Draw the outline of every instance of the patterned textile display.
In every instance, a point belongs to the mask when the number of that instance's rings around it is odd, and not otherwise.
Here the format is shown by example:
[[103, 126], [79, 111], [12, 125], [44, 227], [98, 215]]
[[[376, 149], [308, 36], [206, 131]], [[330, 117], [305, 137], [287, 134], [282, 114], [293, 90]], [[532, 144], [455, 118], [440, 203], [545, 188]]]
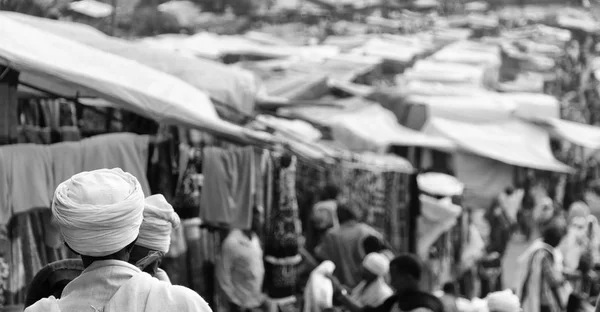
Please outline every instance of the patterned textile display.
[[294, 295], [296, 291], [298, 274], [298, 268], [302, 258], [300, 256], [284, 259], [272, 259], [273, 261], [268, 257], [265, 261], [265, 282], [267, 295], [271, 298], [279, 299], [282, 298], [286, 298]]
[[305, 233], [308, 227], [308, 221], [312, 208], [319, 200], [319, 196], [321, 191], [328, 181], [327, 170], [310, 162], [299, 159], [297, 164], [296, 187], [297, 198], [299, 209], [300, 219], [302, 222]]
[[23, 123], [18, 126], [18, 143], [25, 143], [48, 144], [69, 141], [79, 141], [82, 137], [76, 121], [76, 110], [74, 104], [63, 100], [47, 99], [31, 99], [19, 101], [18, 113]]
[[35, 209], [30, 211], [14, 215], [9, 224], [9, 236], [11, 247], [9, 259], [8, 263], [11, 269], [6, 292], [5, 293], [5, 300], [7, 305], [12, 305], [21, 304], [24, 302], [28, 284], [39, 270], [48, 263], [76, 256], [72, 253], [61, 243], [59, 231], [51, 224], [50, 219], [51, 213], [50, 209]]
[[314, 206], [319, 200], [319, 196], [325, 186], [333, 181], [332, 175], [333, 169], [329, 167], [320, 166], [312, 162], [299, 159], [298, 162], [296, 178], [296, 189], [300, 220], [301, 220], [303, 228], [303, 232], [306, 239], [306, 247], [309, 252], [312, 252], [318, 243], [317, 238], [316, 230], [310, 220], [311, 213]]
[[342, 194], [349, 204], [361, 210], [361, 220], [372, 226], [383, 234], [397, 252], [408, 252], [409, 236], [409, 216], [408, 212], [410, 200], [410, 194], [409, 175], [404, 173], [392, 171], [384, 171], [361, 167], [351, 164], [345, 164], [341, 170]]
[[302, 259], [299, 255], [299, 239], [301, 235], [301, 224], [299, 218], [295, 187], [297, 159], [293, 156], [279, 156], [274, 158], [272, 163], [273, 167], [272, 192], [269, 197], [272, 198], [271, 206], [267, 213], [266, 218], [269, 222], [265, 247], [265, 279], [264, 284], [267, 295], [271, 298], [279, 299], [293, 296], [296, 290], [297, 272], [298, 266]]
[[10, 247], [10, 242], [7, 235], [7, 230], [5, 226], [0, 226], [0, 309], [4, 306], [6, 300], [4, 296], [8, 288], [9, 269], [8, 260], [9, 253]]
[[183, 164], [186, 168], [180, 181], [178, 184], [174, 202], [175, 202], [174, 206], [175, 210], [182, 219], [191, 219], [199, 216], [200, 206], [201, 187], [198, 185], [196, 177], [202, 172], [202, 150], [197, 148], [190, 148], [187, 164]]
[[298, 206], [296, 198], [295, 184], [296, 164], [297, 162], [295, 157], [288, 159], [287, 155], [274, 160], [273, 179], [272, 207], [269, 216], [266, 220], [271, 220], [271, 224], [266, 243], [265, 254], [277, 258], [284, 258], [297, 256], [299, 252], [299, 239], [301, 235], [301, 224], [299, 219]]

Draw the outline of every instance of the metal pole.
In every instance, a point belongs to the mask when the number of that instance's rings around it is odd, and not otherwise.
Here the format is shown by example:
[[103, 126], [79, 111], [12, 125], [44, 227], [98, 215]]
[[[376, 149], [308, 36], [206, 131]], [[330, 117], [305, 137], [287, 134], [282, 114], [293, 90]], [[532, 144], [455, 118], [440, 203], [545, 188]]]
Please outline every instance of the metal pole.
[[110, 31], [112, 36], [116, 35], [115, 34], [117, 21], [116, 17], [117, 11], [117, 0], [111, 0], [111, 4], [113, 8], [113, 9], [111, 17], [111, 29]]

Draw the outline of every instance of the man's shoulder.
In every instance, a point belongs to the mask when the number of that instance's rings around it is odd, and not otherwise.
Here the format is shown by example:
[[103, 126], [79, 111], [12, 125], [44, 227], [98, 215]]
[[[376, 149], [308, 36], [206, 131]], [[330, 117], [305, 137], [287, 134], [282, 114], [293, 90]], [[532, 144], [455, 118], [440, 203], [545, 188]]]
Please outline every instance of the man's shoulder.
[[171, 302], [162, 302], [168, 305], [172, 304], [177, 305], [183, 305], [188, 307], [187, 311], [195, 311], [210, 312], [211, 309], [206, 301], [197, 293], [189, 288], [177, 285], [172, 285], [169, 283], [153, 278], [147, 280], [153, 283], [153, 293], [161, 296], [156, 296], [155, 300], [169, 301]]
[[60, 310], [58, 304], [58, 300], [54, 297], [52, 296], [48, 298], [43, 298], [38, 301], [25, 309], [25, 312], [60, 312]]
[[432, 294], [426, 292], [418, 291], [412, 291], [403, 296], [397, 297], [398, 302], [400, 303], [402, 310], [407, 310], [411, 311], [418, 308], [425, 308], [430, 310], [433, 312], [444, 312], [443, 302], [437, 297]]

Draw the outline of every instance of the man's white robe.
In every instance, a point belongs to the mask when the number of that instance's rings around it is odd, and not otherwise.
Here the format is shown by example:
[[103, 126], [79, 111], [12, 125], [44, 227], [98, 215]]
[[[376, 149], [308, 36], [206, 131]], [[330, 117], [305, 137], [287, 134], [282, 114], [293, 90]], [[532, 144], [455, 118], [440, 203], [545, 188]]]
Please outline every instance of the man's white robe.
[[189, 311], [212, 312], [209, 306], [196, 292], [184, 287], [171, 285], [152, 277], [148, 274], [142, 272], [136, 267], [126, 262], [114, 260], [95, 261], [78, 277], [66, 286], [60, 300], [53, 297], [42, 299], [26, 309], [25, 312], [121, 312], [125, 311], [132, 312], [166, 312], [170, 311], [185, 312]]

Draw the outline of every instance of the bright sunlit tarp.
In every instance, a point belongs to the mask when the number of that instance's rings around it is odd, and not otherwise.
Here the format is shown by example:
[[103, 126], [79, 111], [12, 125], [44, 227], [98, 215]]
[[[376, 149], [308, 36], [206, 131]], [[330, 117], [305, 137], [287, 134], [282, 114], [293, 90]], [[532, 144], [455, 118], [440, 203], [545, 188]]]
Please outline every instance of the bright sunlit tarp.
[[254, 102], [257, 91], [257, 83], [251, 73], [243, 70], [230, 67], [211, 61], [183, 55], [148, 46], [142, 43], [128, 41], [108, 36], [91, 27], [84, 24], [43, 19], [16, 13], [0, 12], [0, 16], [4, 16], [37, 28], [84, 44], [94, 48], [133, 60], [181, 79], [206, 93], [215, 101], [234, 108], [245, 113], [251, 113], [254, 109]]
[[531, 122], [544, 128], [554, 135], [577, 145], [591, 149], [600, 149], [600, 128], [595, 126], [554, 118], [526, 118]]
[[454, 145], [450, 141], [444, 138], [424, 134], [399, 125], [393, 113], [379, 105], [359, 98], [335, 102], [342, 107], [317, 107], [297, 108], [292, 110], [291, 116], [311, 121], [316, 124], [327, 126], [331, 128], [334, 139], [352, 151], [367, 151], [380, 152], [393, 145], [402, 146], [413, 146], [429, 148], [439, 150], [454, 150]]
[[555, 159], [551, 151], [548, 133], [542, 129], [517, 119], [486, 123], [476, 124], [454, 121], [438, 118], [431, 118], [426, 128], [426, 133], [445, 136], [455, 142], [460, 149], [472, 153], [512, 165], [523, 167], [556, 172], [572, 172], [571, 168]]
[[396, 118], [392, 112], [377, 104], [374, 104], [357, 110], [340, 114], [333, 117], [330, 122], [334, 138], [340, 141], [352, 150], [381, 150], [393, 145], [404, 146], [413, 146], [445, 150], [452, 150], [454, 146], [451, 142], [441, 137], [430, 136], [399, 125]]
[[25, 83], [51, 91], [53, 85], [60, 85], [71, 91], [73, 97], [80, 93], [84, 93], [104, 98], [126, 109], [162, 122], [188, 125], [218, 134], [231, 135], [241, 138], [243, 129], [219, 119], [211, 102], [206, 94], [181, 80], [133, 61], [110, 54], [36, 28], [7, 17], [6, 15], [0, 15], [0, 63], [21, 72], [20, 80]]

